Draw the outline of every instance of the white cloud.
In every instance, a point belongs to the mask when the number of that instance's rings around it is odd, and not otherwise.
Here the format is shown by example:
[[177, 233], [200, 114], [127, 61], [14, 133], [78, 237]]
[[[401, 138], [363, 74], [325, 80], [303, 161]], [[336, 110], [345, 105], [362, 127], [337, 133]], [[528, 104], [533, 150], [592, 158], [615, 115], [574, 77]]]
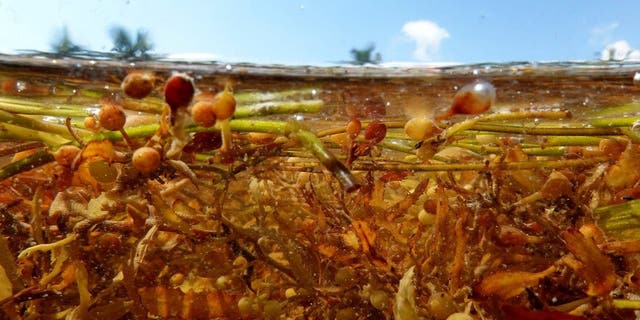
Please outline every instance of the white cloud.
[[589, 41], [590, 44], [599, 46], [608, 44], [613, 40], [614, 32], [619, 26], [619, 22], [613, 22], [606, 25], [599, 25], [591, 29]]
[[402, 30], [405, 36], [406, 36], [415, 42], [416, 47], [413, 54], [416, 59], [422, 61], [427, 61], [432, 60], [437, 53], [441, 42], [445, 39], [450, 37], [449, 32], [432, 21], [426, 20], [419, 20], [417, 21], [411, 21], [404, 24]]
[[622, 60], [633, 61], [640, 61], [640, 50], [632, 48], [628, 42], [624, 40], [621, 40], [608, 44], [601, 52], [601, 59], [609, 61], [610, 60], [614, 60], [618, 61]]

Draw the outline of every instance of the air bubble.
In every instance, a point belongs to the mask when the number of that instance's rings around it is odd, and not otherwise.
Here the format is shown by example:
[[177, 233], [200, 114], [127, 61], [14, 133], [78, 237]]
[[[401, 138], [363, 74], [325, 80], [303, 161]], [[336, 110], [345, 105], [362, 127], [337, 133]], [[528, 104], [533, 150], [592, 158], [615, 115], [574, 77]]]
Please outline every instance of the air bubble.
[[225, 67], [226, 70], [228, 71], [232, 70], [232, 66], [229, 64], [228, 63]]
[[27, 86], [25, 82], [21, 81], [16, 81], [15, 87], [18, 92], [21, 92], [27, 89]]

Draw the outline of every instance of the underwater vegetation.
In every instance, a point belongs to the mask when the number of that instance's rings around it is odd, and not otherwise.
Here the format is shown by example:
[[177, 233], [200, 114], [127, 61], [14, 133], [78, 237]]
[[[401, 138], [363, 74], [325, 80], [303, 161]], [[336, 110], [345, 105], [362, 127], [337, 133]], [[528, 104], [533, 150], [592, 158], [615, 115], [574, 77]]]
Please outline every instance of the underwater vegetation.
[[640, 166], [639, 105], [629, 101], [608, 107], [586, 108], [547, 104], [500, 105], [504, 81], [478, 77], [457, 79], [455, 91], [443, 93], [446, 105], [432, 105], [421, 93], [410, 97], [380, 92], [387, 83], [355, 87], [347, 82], [253, 87], [241, 75], [215, 75], [213, 82], [188, 69], [178, 72], [130, 67], [99, 81], [49, 81], [2, 73], [0, 93], [0, 151], [3, 160], [0, 175], [0, 309], [6, 319], [403, 319], [626, 319], [640, 308], [640, 219]]

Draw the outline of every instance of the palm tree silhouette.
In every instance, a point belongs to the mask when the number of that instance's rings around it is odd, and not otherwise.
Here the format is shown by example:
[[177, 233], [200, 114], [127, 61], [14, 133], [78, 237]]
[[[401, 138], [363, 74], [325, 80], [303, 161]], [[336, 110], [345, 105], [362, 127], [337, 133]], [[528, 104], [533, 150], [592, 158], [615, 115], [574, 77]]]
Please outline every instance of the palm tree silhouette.
[[375, 44], [369, 44], [366, 48], [362, 49], [357, 49], [353, 48], [350, 52], [353, 58], [352, 62], [353, 64], [362, 65], [367, 63], [371, 63], [375, 64], [380, 63], [382, 59], [381, 54], [377, 52], [374, 55]]
[[111, 29], [111, 34], [114, 46], [111, 51], [114, 51], [119, 58], [130, 60], [147, 60], [151, 58], [149, 53], [153, 48], [153, 44], [149, 41], [149, 37], [147, 32], [138, 29], [134, 42], [132, 37], [127, 30], [120, 26], [116, 26]]
[[54, 54], [61, 57], [66, 56], [72, 56], [79, 53], [85, 51], [82, 47], [76, 44], [71, 40], [67, 27], [66, 26], [62, 29], [62, 33], [57, 41], [51, 44], [51, 47]]

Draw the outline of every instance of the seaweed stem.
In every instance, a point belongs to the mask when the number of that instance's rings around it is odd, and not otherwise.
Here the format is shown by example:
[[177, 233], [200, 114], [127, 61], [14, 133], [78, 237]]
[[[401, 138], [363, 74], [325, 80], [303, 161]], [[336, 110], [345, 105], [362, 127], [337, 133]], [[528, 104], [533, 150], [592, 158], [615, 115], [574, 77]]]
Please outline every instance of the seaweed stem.
[[67, 128], [68, 132], [73, 138], [80, 146], [80, 147], [84, 147], [85, 145], [84, 141], [77, 135], [75, 131], [71, 126], [71, 118], [69, 117], [67, 117], [65, 121], [65, 124]]
[[47, 146], [56, 147], [71, 141], [59, 135], [27, 128], [7, 123], [0, 123], [0, 139], [5, 139], [15, 141], [20, 141], [18, 140], [27, 141], [40, 141], [47, 145]]
[[[601, 127], [591, 128], [580, 128], [576, 127], [572, 128], [570, 127], [566, 128], [558, 127], [553, 128], [541, 127], [529, 127], [518, 125], [487, 123], [473, 123], [464, 129], [470, 129], [490, 132], [511, 133], [531, 135], [543, 135], [566, 136], [597, 136], [620, 135], [621, 133], [620, 128], [605, 128]], [[452, 134], [447, 134], [448, 138]], [[461, 130], [456, 130], [457, 132]]]
[[341, 162], [328, 150], [324, 146], [318, 137], [311, 132], [305, 129], [298, 123], [293, 123], [289, 125], [291, 132], [290, 136], [291, 136], [297, 140], [319, 160], [325, 168], [331, 172], [339, 181], [343, 187], [347, 192], [352, 192], [358, 189], [360, 185], [347, 167]]
[[492, 170], [520, 170], [540, 168], [552, 169], [574, 167], [585, 167], [608, 161], [607, 157], [595, 157], [597, 158], [583, 159], [559, 160], [537, 161], [503, 162], [473, 163], [430, 164], [389, 163], [357, 162], [353, 164], [352, 169], [365, 171], [369, 170], [384, 171], [394, 170], [395, 171], [425, 171], [429, 172], [442, 171], [469, 171]]
[[622, 309], [640, 309], [640, 300], [636, 300], [618, 299], [613, 299], [613, 305], [615, 308]]
[[13, 113], [37, 115], [69, 117], [81, 117], [89, 115], [89, 113], [83, 106], [79, 105], [61, 104], [51, 105], [44, 103], [20, 99], [9, 98], [5, 97], [0, 97], [0, 110]]
[[33, 253], [37, 251], [49, 251], [55, 248], [63, 246], [70, 243], [76, 239], [77, 235], [76, 233], [72, 233], [72, 234], [61, 240], [51, 243], [41, 244], [30, 247], [25, 249], [18, 255], [18, 259], [22, 259], [29, 256]]
[[0, 169], [0, 181], [12, 176], [35, 168], [55, 160], [53, 155], [45, 150], [41, 150], [32, 155], [28, 156], [24, 158], [13, 162], [1, 168]]
[[273, 101], [244, 106], [239, 106], [234, 113], [233, 118], [237, 119], [260, 116], [279, 114], [308, 113], [316, 113], [320, 111], [324, 105], [323, 100], [315, 100], [291, 101], [273, 102]]

